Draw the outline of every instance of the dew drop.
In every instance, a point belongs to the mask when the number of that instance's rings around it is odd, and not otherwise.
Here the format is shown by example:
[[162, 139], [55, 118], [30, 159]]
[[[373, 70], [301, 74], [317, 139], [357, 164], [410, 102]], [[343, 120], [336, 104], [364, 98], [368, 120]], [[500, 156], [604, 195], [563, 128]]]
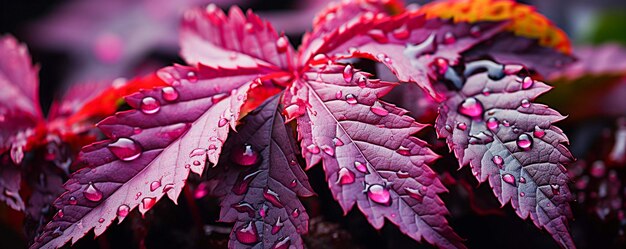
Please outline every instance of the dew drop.
[[395, 38], [399, 40], [403, 40], [407, 39], [410, 35], [410, 33], [405, 24], [402, 26], [394, 30], [392, 34], [394, 37]]
[[520, 177], [519, 182], [522, 183], [526, 183], [526, 181], [525, 177]]
[[83, 192], [84, 197], [89, 200], [93, 202], [97, 202], [101, 200], [103, 196], [101, 191], [97, 189], [93, 183], [91, 182], [89, 182], [87, 187]]
[[520, 194], [520, 197], [524, 197], [525, 195], [525, 193], [524, 192], [520, 192], [519, 196]]
[[338, 173], [338, 175], [337, 184], [341, 185], [345, 185], [354, 183], [355, 179], [355, 175], [353, 172], [346, 168], [341, 168]]
[[164, 185], [162, 192], [165, 193], [172, 189], [174, 186], [174, 185], [170, 183], [171, 184], [168, 184]]
[[319, 154], [320, 150], [320, 149], [317, 145], [313, 144], [309, 144], [311, 145], [307, 146], [307, 151], [313, 154]]
[[397, 177], [402, 178], [408, 178], [410, 177], [410, 173], [409, 172], [400, 170], [401, 171], [396, 172]]
[[298, 210], [297, 208], [293, 210], [291, 214], [293, 218], [295, 218], [299, 217], [300, 213], [299, 208]]
[[530, 88], [534, 84], [534, 80], [531, 77], [527, 76], [523, 78], [521, 84], [522, 82], [522, 89], [524, 89], [525, 90]]
[[357, 104], [357, 100], [355, 96], [352, 94], [347, 94], [345, 97], [346, 102], [351, 105], [353, 105]]
[[354, 73], [354, 71], [351, 65], [347, 64], [349, 65], [346, 65], [343, 71], [343, 78], [346, 83], [348, 83], [352, 81]]
[[356, 81], [357, 85], [361, 88], [365, 88], [367, 83], [367, 77], [361, 74], [362, 75], [359, 75]]
[[151, 97], [144, 97], [141, 102], [140, 108], [143, 113], [148, 114], [153, 114], [159, 111], [160, 109], [160, 104], [155, 98]]
[[484, 109], [482, 103], [475, 98], [471, 97], [466, 99], [458, 106], [459, 113], [472, 118], [479, 118], [482, 116]]
[[235, 235], [236, 238], [240, 243], [250, 245], [254, 244], [258, 242], [258, 233], [256, 228], [252, 220], [248, 223], [243, 225], [236, 230]]
[[517, 142], [518, 147], [519, 147], [524, 150], [529, 150], [532, 146], [532, 140], [530, 136], [524, 133], [518, 137]]
[[263, 197], [268, 201], [278, 208], [282, 208], [283, 206], [277, 193], [267, 187], [266, 187], [263, 193]]
[[117, 210], [117, 215], [122, 218], [127, 216], [129, 214], [130, 208], [129, 206], [124, 204], [125, 205], [120, 205]]
[[228, 124], [229, 120], [227, 118], [223, 117], [221, 118], [220, 118], [218, 122], [218, 126], [221, 127], [226, 126], [224, 125]]
[[344, 144], [344, 143], [340, 138], [336, 137], [334, 138], [333, 139], [333, 143], [337, 146], [343, 146]]
[[375, 30], [370, 30], [368, 33], [369, 36], [377, 42], [380, 43], [387, 43], [388, 41], [388, 39], [386, 35], [383, 31], [378, 29], [373, 29]]
[[63, 210], [61, 209], [59, 209], [57, 213], [57, 217], [59, 218], [63, 218], [64, 214]]
[[491, 130], [495, 130], [497, 129], [499, 124], [498, 120], [494, 117], [492, 117], [488, 119], [486, 123], [487, 127]]
[[513, 185], [515, 185], [515, 177], [512, 175], [508, 173], [502, 175], [502, 180], [507, 183]]
[[142, 199], [142, 206], [144, 210], [148, 210], [153, 207], [156, 202], [156, 198], [154, 197], [146, 197]]
[[253, 207], [250, 203], [244, 202], [238, 202], [240, 203], [233, 204], [231, 207], [235, 209], [237, 211], [241, 213], [247, 213], [251, 219], [252, 217], [253, 219], [255, 211]]
[[153, 181], [150, 185], [150, 190], [153, 191], [154, 191], [160, 187], [161, 187], [161, 182], [160, 180], [158, 181]]
[[452, 132], [452, 127], [450, 125], [446, 124], [444, 127], [445, 130], [449, 132]]
[[482, 94], [485, 96], [489, 96], [491, 93], [491, 89], [490, 89], [486, 87], [484, 89], [483, 87]]
[[480, 37], [482, 34], [481, 30], [479, 26], [474, 26], [470, 28], [470, 35], [475, 38]]
[[444, 44], [449, 45], [456, 42], [456, 39], [453, 33], [449, 32], [448, 32], [444, 34], [443, 41]]
[[379, 106], [373, 105], [375, 106], [371, 106], [370, 109], [372, 112], [373, 113], [379, 116], [383, 116], [383, 117], [388, 115], [389, 113], [389, 111], [388, 111], [381, 106]]
[[260, 160], [260, 156], [258, 152], [249, 144], [245, 144], [242, 146], [238, 147], [234, 149], [233, 150], [231, 154], [231, 160], [237, 164], [243, 166], [252, 166], [257, 164]]
[[274, 244], [271, 249], [286, 249], [290, 248], [291, 242], [290, 238], [288, 237], [282, 237], [284, 238], [279, 238]]
[[366, 165], [360, 162], [356, 161], [354, 163], [355, 167], [359, 172], [367, 174], [368, 172]]
[[289, 43], [286, 37], [282, 36], [276, 41], [277, 52], [282, 53], [286, 52], [286, 51], [288, 47]]
[[420, 190], [415, 189], [407, 187], [405, 188], [404, 188], [407, 193], [410, 197], [419, 201], [422, 201], [423, 199], [423, 195]]
[[457, 128], [462, 131], [465, 131], [467, 129], [467, 125], [463, 122], [457, 124]]
[[103, 218], [101, 218], [97, 221], [100, 223], [104, 223], [105, 219]]
[[444, 76], [449, 67], [449, 64], [447, 60], [443, 58], [436, 58], [434, 62], [434, 64], [437, 69], [437, 73]]
[[391, 205], [391, 199], [389, 190], [384, 187], [383, 185], [377, 184], [373, 184], [368, 187], [367, 192], [368, 197], [374, 202], [387, 206]]
[[233, 187], [231, 191], [236, 194], [239, 195], [245, 194], [248, 190], [250, 182], [260, 173], [260, 171], [256, 171], [249, 174], [245, 174], [245, 172], [240, 173], [240, 175], [239, 175], [236, 183]]
[[169, 86], [167, 87], [162, 88], [162, 97], [167, 101], [174, 101], [178, 99], [179, 95], [177, 91], [172, 87]]
[[500, 167], [500, 169], [503, 164], [503, 158], [501, 156], [497, 155], [492, 158], [493, 163]]
[[264, 204], [263, 204], [261, 208], [260, 208], [258, 212], [259, 212], [259, 216], [263, 218], [265, 218], [267, 214], [268, 208], [268, 206]]
[[293, 180], [289, 183], [289, 187], [292, 188], [293, 188], [297, 186], [297, 181], [295, 180]]
[[187, 78], [189, 82], [194, 83], [198, 81], [198, 77], [196, 73], [193, 71], [189, 71], [187, 74]]
[[131, 161], [137, 158], [141, 155], [142, 151], [139, 145], [132, 140], [128, 138], [120, 138], [115, 142], [110, 144], [106, 147], [117, 157], [123, 161]]
[[76, 205], [77, 203], [77, 199], [73, 196], [71, 196], [68, 201], [68, 204], [72, 205]]
[[550, 185], [552, 192], [553, 195], [559, 195], [560, 193], [560, 186], [557, 184], [550, 184]]
[[535, 126], [534, 128], [533, 135], [537, 138], [541, 138], [545, 135], [545, 131], [541, 128], [539, 126]]
[[282, 221], [280, 220], [280, 216], [279, 216], [276, 221], [276, 222], [273, 226], [271, 231], [272, 235], [274, 235], [278, 233], [282, 228], [284, 225]]
[[530, 107], [530, 103], [528, 99], [523, 99], [521, 102], [521, 107], [526, 108]]
[[343, 96], [343, 94], [341, 90], [337, 91], [335, 95], [336, 99], [341, 99]]

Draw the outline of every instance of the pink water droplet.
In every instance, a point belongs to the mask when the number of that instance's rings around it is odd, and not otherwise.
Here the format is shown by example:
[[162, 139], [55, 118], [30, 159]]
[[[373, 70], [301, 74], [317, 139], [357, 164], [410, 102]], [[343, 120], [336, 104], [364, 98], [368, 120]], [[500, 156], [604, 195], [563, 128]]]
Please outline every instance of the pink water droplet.
[[73, 196], [71, 196], [68, 201], [68, 204], [72, 205], [76, 205], [77, 203], [77, 199]]
[[354, 73], [354, 71], [351, 65], [349, 64], [347, 65], [346, 65], [343, 71], [343, 78], [346, 83], [348, 83], [352, 81]]
[[286, 249], [290, 248], [291, 242], [290, 238], [288, 237], [282, 237], [284, 238], [279, 238], [273, 245], [271, 249]]
[[340, 138], [336, 137], [334, 138], [333, 139], [333, 143], [337, 146], [343, 146], [344, 144], [343, 142]]
[[220, 118], [218, 122], [218, 126], [221, 127], [226, 126], [224, 125], [228, 124], [229, 120], [227, 118], [221, 117], [223, 118]]
[[151, 97], [147, 96], [149, 97], [144, 97], [141, 102], [140, 107], [141, 111], [146, 114], [153, 114], [159, 111], [160, 109], [160, 104], [155, 98]]
[[293, 210], [291, 214], [293, 218], [295, 218], [299, 217], [300, 213], [299, 208], [298, 210], [297, 208]]
[[243, 172], [239, 175], [236, 184], [232, 187], [232, 192], [238, 195], [240, 195], [245, 194], [248, 190], [250, 182], [260, 173], [260, 171], [256, 171], [249, 174], [246, 174]]
[[506, 173], [502, 175], [502, 180], [507, 183], [513, 185], [515, 185], [515, 177], [512, 175], [508, 173]]
[[388, 38], [384, 32], [382, 30], [378, 29], [373, 29], [368, 32], [368, 35], [374, 40], [379, 43], [386, 43], [388, 42]]
[[397, 153], [404, 156], [411, 156], [411, 151], [405, 148], [403, 148], [401, 147], [400, 149], [396, 150]]
[[236, 230], [235, 235], [236, 238], [240, 243], [250, 245], [254, 244], [258, 242], [258, 234], [257, 229], [252, 220], [248, 223], [243, 225]]
[[465, 131], [467, 129], [467, 125], [463, 122], [457, 124], [457, 129], [462, 130], [460, 131]]
[[368, 197], [374, 202], [387, 206], [391, 205], [391, 200], [390, 193], [388, 189], [382, 185], [378, 184], [373, 184], [368, 187], [367, 192]]
[[61, 209], [60, 208], [57, 212], [56, 216], [59, 218], [63, 218], [64, 214], [63, 210]]
[[525, 177], [520, 177], [519, 182], [522, 183], [526, 183], [526, 181]]
[[150, 190], [153, 191], [154, 191], [160, 187], [161, 187], [161, 182], [160, 180], [158, 181], [153, 181], [150, 185]]
[[296, 180], [292, 180], [289, 185], [290, 188], [293, 188], [297, 186], [297, 181]]
[[337, 184], [341, 185], [345, 185], [349, 184], [354, 183], [355, 179], [355, 175], [353, 172], [346, 168], [341, 168], [338, 173], [338, 175]]
[[252, 217], [253, 219], [255, 213], [254, 208], [250, 203], [244, 202], [238, 202], [240, 203], [233, 204], [231, 207], [235, 209], [237, 211], [241, 213], [247, 213], [251, 219]]
[[317, 145], [313, 144], [311, 144], [306, 147], [308, 148], [306, 148], [309, 153], [315, 154], [319, 154], [320, 150], [320, 149]]
[[89, 200], [93, 202], [97, 202], [101, 200], [103, 196], [102, 192], [96, 188], [94, 184], [91, 182], [89, 182], [86, 189], [83, 192], [84, 197]]
[[486, 123], [487, 127], [491, 130], [495, 130], [497, 129], [499, 124], [498, 120], [494, 117], [492, 117], [488, 119]]
[[519, 147], [524, 150], [529, 150], [532, 146], [532, 140], [530, 136], [524, 133], [519, 136], [518, 135], [517, 143], [518, 147]]
[[171, 184], [168, 184], [164, 185], [162, 192], [165, 193], [172, 189], [174, 186], [174, 185], [170, 183]]
[[485, 96], [489, 96], [491, 93], [491, 89], [490, 89], [486, 87], [484, 89], [483, 87], [482, 94]]
[[482, 32], [479, 26], [472, 26], [470, 29], [470, 35], [475, 38], [480, 37], [482, 34]]
[[606, 168], [605, 164], [601, 161], [595, 161], [592, 165], [590, 172], [591, 175], [597, 178], [599, 178], [603, 177], [606, 173]]
[[410, 177], [410, 173], [409, 172], [400, 170], [401, 171], [396, 172], [397, 177], [402, 178], [408, 178]]
[[167, 101], [173, 101], [177, 100], [179, 95], [177, 91], [172, 87], [168, 86], [163, 88], [162, 89], [162, 97]]
[[520, 194], [520, 197], [524, 197], [525, 195], [525, 193], [524, 192], [520, 192], [519, 196]]
[[560, 186], [557, 184], [550, 184], [550, 185], [553, 195], [559, 195], [560, 193]]
[[434, 64], [437, 70], [437, 73], [441, 75], [444, 75], [447, 70], [448, 70], [449, 66], [448, 60], [447, 60], [443, 58], [437, 58], [434, 60]]
[[357, 100], [355, 96], [352, 94], [347, 94], [345, 97], [346, 102], [351, 105], [353, 105], [357, 104]]
[[274, 235], [278, 233], [282, 228], [284, 225], [279, 216], [276, 221], [276, 222], [273, 226], [271, 231], [272, 235]]
[[231, 160], [237, 164], [243, 166], [252, 166], [257, 164], [260, 160], [260, 156], [258, 152], [249, 144], [244, 144], [243, 146], [237, 147], [232, 151], [231, 156]]
[[511, 126], [510, 125], [509, 121], [505, 120], [503, 120], [502, 123], [503, 126], [507, 127]]
[[260, 217], [265, 218], [267, 214], [268, 208], [268, 206], [264, 204], [263, 204], [261, 208], [258, 210], [259, 214]]
[[101, 218], [97, 221], [100, 223], [104, 223], [105, 219], [103, 218]]
[[322, 145], [324, 146], [321, 146], [322, 151], [326, 154], [332, 157], [334, 157], [335, 153], [335, 152], [334, 148], [331, 147], [326, 145]]
[[196, 73], [193, 71], [189, 71], [186, 76], [187, 76], [187, 80], [192, 83], [194, 83], [198, 81], [198, 77]]
[[497, 165], [498, 166], [502, 166], [503, 164], [503, 158], [501, 156], [497, 155], [495, 155], [492, 159], [493, 163]]
[[263, 193], [263, 197], [268, 201], [278, 208], [282, 208], [283, 206], [277, 193], [267, 187], [266, 187]]
[[420, 190], [415, 189], [408, 187], [404, 188], [404, 189], [410, 197], [419, 201], [422, 201], [423, 199], [423, 195]]
[[360, 73], [356, 81], [357, 85], [361, 88], [365, 88], [367, 84], [367, 77], [365, 75], [361, 74]]
[[120, 138], [115, 142], [108, 145], [107, 144], [107, 148], [118, 158], [123, 161], [131, 161], [137, 158], [141, 155], [142, 151], [141, 147], [136, 143], [132, 140], [127, 138]]
[[343, 96], [343, 94], [341, 90], [337, 91], [335, 95], [336, 99], [341, 99]]
[[354, 164], [355, 167], [358, 171], [362, 173], [366, 173], [367, 175], [368, 171], [367, 168], [365, 164], [357, 161], [355, 161]]
[[403, 40], [407, 39], [410, 35], [410, 33], [405, 24], [402, 26], [394, 30], [392, 34], [394, 37], [395, 38], [399, 40]]
[[522, 89], [529, 89], [534, 84], [534, 80], [531, 77], [527, 76], [523, 78], [521, 83], [522, 85]]
[[531, 104], [529, 100], [527, 99], [523, 99], [521, 102], [521, 107], [526, 108], [530, 107]]
[[389, 111], [385, 109], [381, 106], [373, 105], [375, 106], [371, 106], [370, 109], [372, 112], [373, 113], [379, 116], [383, 116], [383, 117], [388, 115], [389, 113]]
[[543, 129], [536, 125], [534, 128], [533, 135], [537, 138], [541, 138], [545, 135], [545, 131]]
[[464, 115], [475, 119], [481, 117], [483, 113], [484, 109], [482, 103], [475, 98], [471, 97], [466, 99], [460, 104], [458, 108], [459, 112], [460, 113]]
[[445, 130], [449, 132], [452, 132], [452, 127], [448, 124], [447, 123], [444, 127]]
[[453, 33], [449, 32], [448, 32], [444, 34], [443, 41], [444, 44], [448, 45], [452, 44], [456, 42], [456, 39]]
[[154, 206], [156, 202], [156, 198], [154, 197], [146, 197], [142, 199], [142, 206], [144, 210], [148, 210]]
[[129, 206], [124, 204], [119, 206], [117, 212], [117, 216], [122, 217], [122, 218], [127, 216], [128, 215], [130, 211], [130, 207]]
[[286, 37], [282, 36], [276, 41], [277, 52], [282, 53], [286, 52], [288, 47], [289, 43]]
[[138, 200], [139, 198], [142, 194], [141, 192], [137, 192], [135, 196], [135, 200]]
[[142, 129], [138, 127], [134, 127], [133, 130], [133, 134], [134, 134], [136, 135], [141, 133], [142, 131]]

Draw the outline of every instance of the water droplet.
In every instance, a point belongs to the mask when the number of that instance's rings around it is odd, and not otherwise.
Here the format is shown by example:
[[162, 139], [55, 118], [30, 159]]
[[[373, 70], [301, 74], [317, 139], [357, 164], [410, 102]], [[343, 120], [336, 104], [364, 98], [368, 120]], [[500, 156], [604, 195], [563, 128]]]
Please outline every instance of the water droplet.
[[117, 157], [123, 161], [131, 161], [137, 158], [141, 155], [142, 151], [139, 145], [132, 140], [127, 138], [120, 138], [115, 142], [110, 144], [106, 147]]
[[198, 77], [196, 73], [193, 71], [189, 71], [187, 74], [187, 78], [189, 82], [194, 83], [198, 81]]
[[407, 39], [410, 35], [410, 33], [405, 24], [402, 26], [394, 30], [392, 34], [396, 39], [401, 40]]
[[525, 90], [530, 88], [534, 84], [534, 80], [531, 77], [527, 76], [523, 78], [521, 84], [522, 82], [522, 89], [524, 89]]
[[97, 221], [100, 223], [104, 223], [105, 219], [103, 218], [101, 218]]
[[87, 187], [84, 191], [83, 194], [85, 198], [93, 202], [97, 202], [101, 200], [103, 196], [101, 191], [96, 188], [95, 185], [91, 182], [89, 182]]
[[321, 151], [320, 150], [318, 146], [314, 144], [309, 144], [311, 145], [307, 146], [307, 151], [313, 154], [317, 154]]
[[475, 38], [480, 37], [482, 34], [481, 30], [479, 26], [472, 26], [470, 29], [470, 35]]
[[249, 174], [245, 174], [245, 172], [240, 173], [239, 177], [238, 175], [237, 183], [233, 186], [232, 191], [234, 193], [238, 195], [240, 195], [245, 194], [248, 190], [250, 182], [260, 173], [260, 171], [256, 171]]
[[263, 218], [265, 218], [267, 214], [268, 208], [268, 206], [264, 204], [263, 204], [261, 208], [259, 210], [259, 216]]
[[346, 65], [343, 71], [343, 78], [346, 83], [348, 83], [352, 81], [353, 77], [354, 71], [351, 65], [349, 64], [347, 65]]
[[381, 30], [377, 29], [373, 29], [368, 32], [368, 35], [374, 40], [379, 43], [387, 43], [388, 41], [388, 39], [385, 33]]
[[383, 116], [383, 117], [388, 115], [389, 113], [389, 111], [388, 111], [381, 106], [374, 105], [370, 107], [371, 112], [379, 116]]
[[174, 186], [174, 185], [170, 183], [171, 184], [168, 184], [164, 185], [162, 192], [165, 193], [172, 189]]
[[488, 119], [486, 124], [489, 129], [491, 130], [495, 130], [497, 129], [499, 124], [498, 120], [494, 117], [492, 117]]
[[341, 168], [338, 173], [338, 175], [337, 184], [341, 185], [345, 185], [349, 184], [354, 183], [355, 179], [355, 175], [353, 172], [346, 168]]
[[484, 108], [483, 107], [482, 103], [475, 98], [471, 97], [466, 99], [458, 106], [459, 113], [472, 118], [479, 118], [482, 116]]
[[341, 99], [343, 95], [342, 91], [340, 90], [338, 91], [337, 91], [335, 95], [336, 99]]
[[404, 188], [404, 189], [410, 197], [415, 199], [419, 201], [422, 201], [423, 199], [423, 195], [420, 190], [415, 189], [408, 187]]
[[156, 198], [154, 197], [146, 197], [142, 199], [142, 206], [144, 210], [148, 210], [154, 206], [156, 202]]
[[179, 94], [178, 93], [173, 87], [168, 86], [163, 88], [162, 89], [162, 97], [167, 101], [174, 101], [177, 99], [178, 99]]
[[493, 157], [492, 160], [494, 163], [495, 164], [501, 168], [503, 167], [501, 167], [503, 164], [503, 158], [501, 156], [497, 155]]
[[279, 238], [274, 244], [271, 249], [287, 249], [290, 247], [291, 241], [289, 237], [282, 237], [284, 238]]
[[373, 201], [380, 204], [388, 206], [391, 205], [391, 200], [390, 193], [388, 189], [382, 185], [378, 184], [373, 184], [368, 187], [367, 192], [368, 197]]
[[357, 104], [357, 100], [355, 96], [352, 94], [347, 94], [345, 97], [345, 99], [347, 103], [352, 105]]
[[467, 125], [463, 122], [457, 124], [457, 128], [462, 131], [465, 131], [467, 129]]
[[135, 134], [140, 134], [142, 131], [142, 129], [138, 127], [134, 127], [133, 130], [133, 134], [137, 135]]
[[525, 193], [524, 192], [520, 192], [519, 196], [520, 194], [520, 197], [524, 197], [525, 195]]
[[388, 58], [386, 54], [382, 53], [380, 53], [376, 55], [376, 57], [379, 61], [383, 62], [387, 62], [387, 58]]
[[515, 177], [512, 175], [508, 173], [506, 173], [502, 175], [502, 180], [507, 183], [513, 185], [515, 185]]
[[299, 217], [300, 213], [299, 208], [298, 210], [297, 208], [293, 210], [291, 215], [292, 215], [293, 218], [295, 218]]
[[220, 118], [218, 122], [218, 126], [221, 127], [226, 126], [224, 125], [228, 124], [229, 120], [227, 118], [221, 117], [223, 118]]
[[446, 124], [444, 127], [445, 130], [449, 132], [452, 132], [452, 127], [450, 125]]
[[235, 234], [236, 238], [240, 243], [250, 245], [254, 244], [258, 242], [258, 235], [256, 227], [253, 223], [253, 220], [248, 223], [243, 225], [236, 230]]
[[63, 218], [64, 214], [63, 210], [61, 209], [59, 209], [56, 216], [59, 218]]
[[343, 146], [344, 144], [342, 140], [337, 137], [333, 138], [333, 143], [337, 146]]
[[241, 213], [248, 213], [249, 217], [252, 218], [254, 217], [254, 212], [255, 214], [254, 208], [250, 203], [244, 202], [238, 202], [240, 203], [233, 204], [231, 207], [235, 209], [237, 211]]
[[559, 195], [560, 193], [560, 186], [557, 184], [550, 184], [550, 186], [552, 190], [553, 195]]
[[449, 45], [456, 42], [456, 39], [453, 33], [449, 32], [448, 32], [444, 34], [443, 41], [444, 44]]
[[533, 135], [537, 138], [541, 138], [545, 135], [545, 131], [543, 129], [536, 125], [534, 128]]
[[143, 193], [140, 192], [136, 193], [135, 198], [135, 200], [139, 199], [139, 198], [142, 194]]
[[520, 177], [519, 182], [522, 183], [526, 183], [526, 181], [525, 177]]
[[510, 125], [510, 124], [507, 120], [503, 120], [502, 123], [505, 127], [509, 127]]
[[161, 187], [161, 182], [160, 180], [158, 181], [153, 181], [150, 185], [150, 190], [153, 191], [154, 191], [160, 187]]
[[449, 65], [448, 60], [447, 60], [443, 58], [436, 58], [434, 62], [434, 64], [437, 70], [437, 73], [441, 75], [445, 75], [446, 71], [449, 69]]
[[242, 146], [238, 147], [234, 149], [233, 150], [231, 154], [231, 160], [237, 164], [243, 166], [249, 166], [256, 165], [260, 160], [260, 156], [258, 152], [249, 144], [245, 144]]
[[519, 147], [524, 150], [529, 150], [531, 147], [533, 142], [530, 136], [524, 133], [518, 137], [517, 142], [518, 147]]
[[356, 161], [354, 163], [355, 168], [356, 168], [359, 172], [367, 174], [368, 172], [366, 165], [360, 162]]
[[530, 107], [530, 103], [528, 99], [523, 99], [521, 102], [521, 107], [526, 108]]
[[360, 73], [356, 81], [357, 85], [361, 88], [365, 88], [367, 83], [367, 77], [365, 75], [361, 74]]
[[284, 225], [279, 216], [276, 221], [276, 222], [273, 226], [271, 231], [272, 235], [274, 235], [280, 231]]
[[410, 177], [410, 173], [409, 172], [400, 170], [401, 171], [396, 172], [397, 177], [402, 178], [408, 178]]
[[276, 41], [277, 52], [282, 53], [286, 52], [286, 51], [288, 47], [289, 43], [286, 37], [282, 36]]
[[68, 201], [68, 204], [72, 205], [76, 205], [77, 203], [77, 199], [73, 196], [71, 196]]
[[118, 207], [117, 214], [118, 216], [124, 218], [122, 217], [126, 217], [129, 214], [130, 208], [128, 205], [121, 205]]
[[297, 186], [297, 181], [296, 180], [292, 180], [289, 185], [290, 188], [293, 188]]
[[485, 96], [489, 96], [491, 93], [491, 89], [490, 89], [486, 87], [484, 89], [483, 87], [482, 94]]
[[141, 102], [140, 108], [143, 113], [148, 114], [153, 114], [159, 111], [160, 109], [160, 104], [155, 98], [151, 97], [144, 97]]
[[278, 208], [282, 208], [283, 206], [277, 193], [267, 187], [266, 187], [263, 193], [263, 197], [268, 201]]

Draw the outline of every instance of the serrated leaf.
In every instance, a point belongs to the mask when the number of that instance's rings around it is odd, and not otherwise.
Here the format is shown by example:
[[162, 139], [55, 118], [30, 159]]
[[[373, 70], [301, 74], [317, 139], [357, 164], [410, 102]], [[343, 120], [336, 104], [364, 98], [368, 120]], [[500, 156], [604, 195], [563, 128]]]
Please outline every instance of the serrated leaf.
[[[285, 126], [283, 118], [278, 110], [281, 95], [276, 95], [268, 100], [262, 105], [244, 118], [238, 132], [228, 139], [224, 148], [225, 153], [221, 158], [219, 167], [213, 169], [211, 180], [220, 181], [213, 193], [222, 199], [221, 204], [220, 221], [227, 222], [235, 222], [229, 244], [229, 248], [273, 248], [277, 245], [283, 245], [286, 249], [290, 245], [296, 248], [305, 248], [300, 235], [308, 231], [308, 215], [298, 197], [305, 197], [314, 195], [306, 175], [297, 162], [295, 151], [295, 141], [292, 135], [291, 128]], [[244, 165], [238, 164], [242, 162], [249, 162]], [[249, 151], [244, 150], [249, 147]], [[242, 159], [251, 159], [246, 161]]]
[[[443, 248], [464, 248], [461, 240], [448, 225], [445, 217], [448, 213], [438, 194], [447, 191], [429, 166], [438, 157], [430, 150], [425, 142], [411, 135], [425, 127], [406, 115], [406, 111], [391, 104], [378, 100], [397, 84], [368, 79], [368, 74], [360, 72], [350, 72], [351, 66], [329, 65], [312, 68], [305, 74], [302, 81], [296, 82], [292, 90], [294, 96], [286, 95], [288, 111], [291, 105], [305, 103], [306, 113], [298, 118], [298, 132], [301, 142], [302, 152], [309, 168], [322, 161], [331, 192], [346, 213], [356, 204], [375, 228], [379, 229], [383, 226], [385, 217], [398, 226], [401, 231], [417, 241], [424, 239], [430, 243]], [[344, 76], [344, 70], [350, 73]]]
[[510, 202], [518, 215], [523, 219], [530, 217], [537, 227], [546, 229], [562, 247], [571, 248], [575, 247], [568, 231], [567, 221], [571, 216], [571, 211], [568, 203], [572, 198], [567, 185], [569, 181], [564, 165], [573, 161], [573, 157], [564, 144], [568, 143], [567, 137], [553, 123], [565, 118], [557, 112], [545, 105], [531, 102], [538, 96], [550, 90], [550, 86], [527, 77], [521, 78], [515, 75], [505, 75], [497, 80], [489, 76], [488, 71], [469, 75], [460, 92], [450, 91], [447, 99], [440, 107], [435, 127], [439, 136], [446, 139], [449, 147], [457, 157], [461, 166], [469, 164], [473, 173], [479, 182], [489, 181], [494, 193], [502, 205]]
[[190, 171], [200, 174], [206, 162], [217, 163], [220, 152], [229, 130], [229, 124], [235, 124], [247, 90], [255, 79], [266, 70], [262, 67], [232, 69], [174, 66], [162, 70], [160, 74], [171, 86], [142, 91], [125, 98], [133, 110], [121, 112], [100, 122], [98, 126], [109, 139], [84, 147], [80, 157], [90, 167], [77, 171], [65, 185], [67, 191], [56, 200], [55, 204], [65, 215], [59, 216], [46, 226], [43, 233], [30, 248], [57, 248], [72, 240], [72, 244], [93, 228], [99, 236], [115, 218], [122, 220], [128, 212], [138, 206], [141, 213], [145, 213], [166, 193], [175, 203]]
[[286, 36], [277, 34], [270, 24], [248, 10], [246, 15], [236, 6], [231, 7], [228, 16], [213, 3], [205, 9], [193, 9], [185, 13], [180, 37], [181, 43], [181, 55], [191, 66], [200, 63], [206, 65], [217, 66], [226, 68], [249, 67], [259, 64], [277, 69], [292, 69], [292, 59], [293, 49]]

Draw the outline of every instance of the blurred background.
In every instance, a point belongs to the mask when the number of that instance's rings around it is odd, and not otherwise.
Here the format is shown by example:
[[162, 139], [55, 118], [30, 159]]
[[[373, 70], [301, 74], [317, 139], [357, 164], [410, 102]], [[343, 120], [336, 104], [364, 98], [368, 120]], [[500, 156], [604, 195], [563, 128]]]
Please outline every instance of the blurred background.
[[[184, 9], [213, 2], [225, 10], [233, 4], [253, 11], [272, 22], [277, 30], [285, 32], [297, 47], [304, 32], [310, 30], [314, 15], [332, 1], [326, 0], [122, 0], [0, 0], [0, 34], [12, 34], [28, 46], [34, 62], [40, 65], [40, 96], [43, 110], [48, 110], [52, 100], [70, 84], [84, 84], [142, 75], [169, 64], [182, 62], [178, 56], [178, 23]], [[626, 93], [626, 66], [617, 66], [619, 61], [626, 61], [626, 51], [616, 45], [598, 61], [616, 66], [607, 77], [602, 71], [591, 77], [554, 77], [557, 89], [542, 99], [571, 118], [562, 125], [572, 142], [572, 152], [581, 160], [571, 167], [574, 188], [578, 190], [577, 202], [571, 203], [576, 217], [572, 224], [572, 233], [579, 248], [626, 248], [624, 211], [626, 206], [626, 184], [624, 152], [626, 144], [626, 119]], [[178, 207], [167, 201], [161, 202], [143, 219], [136, 213], [121, 225], [115, 225], [102, 236], [94, 240], [93, 235], [79, 241], [75, 248], [225, 248], [230, 228], [228, 224], [215, 223], [219, 211], [214, 200], [193, 197], [193, 186]], [[451, 226], [466, 240], [469, 248], [557, 248], [551, 238], [528, 221], [520, 221], [509, 206], [500, 209], [487, 184], [478, 186], [467, 170], [456, 171], [457, 163], [445, 156], [436, 166], [451, 192], [443, 197], [452, 213]], [[387, 224], [381, 231], [373, 230], [359, 212], [351, 212], [345, 218], [325, 186], [320, 166], [310, 172], [312, 183], [319, 196], [304, 200], [313, 217], [310, 234], [305, 237], [308, 248], [429, 248], [428, 244], [418, 244], [402, 234], [392, 225]], [[533, 5], [568, 33], [575, 45], [626, 44], [626, 0], [526, 0], [521, 2]], [[27, 242], [21, 229], [21, 215], [0, 203], [0, 248], [25, 248]], [[582, 59], [593, 65], [598, 54], [591, 50]], [[585, 104], [602, 100], [607, 110], [597, 110], [597, 106]], [[429, 1], [407, 1], [407, 4], [422, 4]], [[597, 95], [587, 95], [588, 89], [596, 89]], [[448, 154], [442, 145], [437, 153]]]

